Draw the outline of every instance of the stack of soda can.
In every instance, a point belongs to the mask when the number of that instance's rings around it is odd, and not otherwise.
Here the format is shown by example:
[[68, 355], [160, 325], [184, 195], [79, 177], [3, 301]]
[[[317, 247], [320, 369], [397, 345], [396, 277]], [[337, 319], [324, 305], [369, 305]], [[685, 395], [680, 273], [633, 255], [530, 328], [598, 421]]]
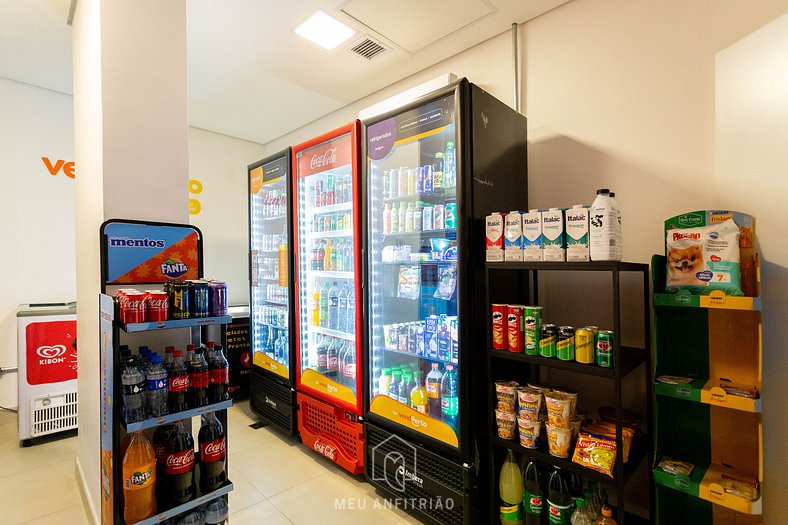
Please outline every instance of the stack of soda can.
[[530, 355], [594, 365], [609, 368], [613, 368], [614, 331], [600, 330], [595, 325], [576, 329], [571, 326], [560, 326], [542, 322], [543, 307], [537, 306], [530, 306], [507, 304], [492, 304], [492, 348]]
[[165, 321], [168, 317], [168, 305], [169, 299], [167, 293], [160, 290], [154, 290], [140, 291], [135, 289], [128, 288], [118, 290], [117, 297], [119, 305], [120, 317], [121, 322], [128, 324], [131, 323], [141, 323], [151, 321]]
[[171, 319], [182, 319], [226, 316], [228, 311], [227, 292], [226, 282], [221, 281], [204, 279], [189, 281], [171, 281], [163, 284], [163, 290], [151, 290], [141, 291], [130, 288], [119, 289], [116, 295], [119, 305], [120, 319], [124, 324], [151, 322], [161, 322]]

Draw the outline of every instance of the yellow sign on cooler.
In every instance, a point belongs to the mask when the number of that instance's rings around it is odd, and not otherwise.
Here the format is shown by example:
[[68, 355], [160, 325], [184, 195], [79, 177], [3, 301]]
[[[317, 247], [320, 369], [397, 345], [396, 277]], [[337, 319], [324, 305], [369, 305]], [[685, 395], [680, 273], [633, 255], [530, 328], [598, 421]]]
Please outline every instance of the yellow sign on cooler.
[[372, 399], [370, 406], [370, 411], [389, 420], [455, 447], [459, 446], [457, 434], [451, 426], [440, 420], [421, 413], [385, 395], [379, 395]]
[[289, 377], [288, 370], [283, 364], [277, 362], [262, 352], [256, 352], [253, 360], [254, 364], [286, 379]]

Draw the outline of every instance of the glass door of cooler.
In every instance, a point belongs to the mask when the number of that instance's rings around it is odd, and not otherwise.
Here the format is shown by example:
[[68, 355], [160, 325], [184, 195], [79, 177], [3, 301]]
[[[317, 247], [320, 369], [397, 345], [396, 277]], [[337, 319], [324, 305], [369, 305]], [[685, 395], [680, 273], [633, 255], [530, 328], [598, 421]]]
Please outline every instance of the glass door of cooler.
[[289, 155], [285, 154], [251, 169], [249, 173], [250, 181], [250, 229], [251, 273], [250, 315], [252, 322], [253, 364], [286, 380], [290, 380], [290, 351], [288, 327], [290, 315], [289, 304], [289, 282], [288, 275], [289, 257], [288, 246], [289, 228], [288, 213]]
[[458, 254], [464, 247], [457, 244], [457, 192], [455, 95], [450, 95], [367, 127], [368, 268], [369, 278], [370, 412], [453, 447], [459, 447], [460, 398], [458, 324]]
[[296, 190], [298, 291], [299, 385], [310, 389], [312, 393], [354, 412], [359, 412], [357, 367], [361, 369], [356, 333], [357, 324], [356, 307], [358, 292], [356, 275], [357, 211], [354, 201], [358, 181], [354, 170], [355, 134], [348, 132], [339, 136], [295, 152]]

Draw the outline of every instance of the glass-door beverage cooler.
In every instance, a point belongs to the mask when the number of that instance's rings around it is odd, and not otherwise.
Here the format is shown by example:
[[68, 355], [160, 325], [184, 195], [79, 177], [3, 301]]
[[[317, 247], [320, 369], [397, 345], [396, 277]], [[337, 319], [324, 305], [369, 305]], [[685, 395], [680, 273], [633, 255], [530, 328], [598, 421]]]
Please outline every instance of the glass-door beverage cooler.
[[482, 310], [484, 283], [484, 217], [491, 212], [526, 208], [526, 118], [464, 79], [405, 107], [365, 122], [365, 231], [367, 328], [367, 401], [365, 428], [367, 443], [366, 478], [375, 486], [395, 496], [430, 503], [408, 509], [433, 523], [460, 524], [480, 523], [473, 515], [479, 440], [484, 439], [486, 415], [477, 413], [483, 405], [476, 401], [487, 396], [475, 371], [483, 370], [485, 318]]
[[294, 324], [293, 298], [292, 213], [290, 186], [291, 149], [287, 149], [248, 166], [249, 180], [250, 287], [250, 308], [253, 363], [250, 390], [250, 406], [261, 418], [287, 435], [293, 435], [296, 431], [295, 417], [296, 413], [295, 386], [294, 347], [290, 329]]
[[359, 421], [362, 414], [362, 369], [361, 308], [357, 307], [361, 292], [360, 266], [359, 141], [360, 122], [356, 121], [294, 147], [293, 158], [296, 250], [296, 294], [297, 382], [299, 413], [298, 424], [303, 443], [355, 474], [363, 469], [363, 430]]

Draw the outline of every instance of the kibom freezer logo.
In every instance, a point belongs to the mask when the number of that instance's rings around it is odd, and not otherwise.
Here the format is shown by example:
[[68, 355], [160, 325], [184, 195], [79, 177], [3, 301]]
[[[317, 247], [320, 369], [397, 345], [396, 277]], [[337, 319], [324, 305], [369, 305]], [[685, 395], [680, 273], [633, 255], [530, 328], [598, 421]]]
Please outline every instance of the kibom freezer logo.
[[171, 258], [166, 260], [161, 264], [160, 268], [163, 275], [171, 279], [175, 279], [183, 275], [188, 272], [188, 266], [180, 260], [176, 258]]
[[386, 482], [393, 491], [405, 493], [406, 489], [406, 482], [416, 483], [419, 487], [423, 487], [423, 479], [418, 476], [416, 468], [417, 452], [414, 446], [394, 434], [371, 449], [371, 460], [373, 465], [382, 465], [382, 470], [372, 468], [372, 481]]
[[66, 359], [65, 355], [66, 349], [65, 345], [53, 345], [51, 346], [41, 346], [36, 349], [36, 354], [41, 358], [39, 361], [39, 365], [54, 364], [64, 363]]
[[135, 248], [139, 247], [148, 248], [163, 248], [167, 245], [164, 239], [151, 239], [147, 238], [138, 239], [126, 237], [109, 237], [109, 247], [118, 247], [123, 248], [128, 247]]

